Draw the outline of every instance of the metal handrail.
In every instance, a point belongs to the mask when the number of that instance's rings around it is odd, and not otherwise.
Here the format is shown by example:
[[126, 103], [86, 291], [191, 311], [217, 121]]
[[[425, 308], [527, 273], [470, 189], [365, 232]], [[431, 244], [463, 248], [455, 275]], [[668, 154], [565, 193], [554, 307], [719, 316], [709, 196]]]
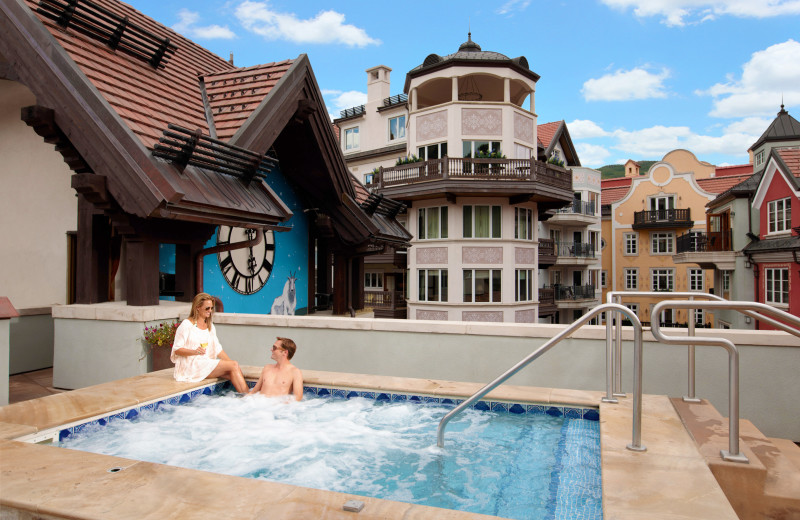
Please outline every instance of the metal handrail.
[[[727, 461], [748, 463], [747, 457], [739, 452], [739, 351], [733, 342], [724, 338], [693, 337], [690, 341], [699, 345], [720, 346], [726, 349], [729, 355], [729, 451], [721, 450], [721, 457]], [[752, 311], [758, 310], [763, 313], [783, 319], [800, 327], [800, 318], [765, 304], [756, 302], [724, 301], [698, 302], [690, 301], [663, 301], [656, 304], [652, 310], [657, 316], [663, 308], [710, 309], [730, 309], [739, 311], [752, 316]], [[654, 337], [660, 342], [673, 345], [687, 343], [687, 337], [666, 336], [662, 333], [657, 319], [652, 322], [651, 331]], [[799, 338], [800, 330], [783, 324], [781, 328]]]
[[[667, 293], [656, 291], [609, 291], [607, 295], [607, 303], [622, 304], [622, 296], [655, 296], [663, 299], [668, 298], [703, 298], [715, 301], [729, 301], [719, 296], [710, 293], [696, 292], [671, 292]], [[611, 327], [611, 320], [606, 319], [607, 342], [614, 341], [615, 345], [613, 353], [614, 365], [612, 372], [614, 373], [614, 383], [613, 396], [625, 396], [621, 389], [622, 356], [621, 341], [621, 324], [618, 320], [615, 329], [615, 335], [612, 340]], [[682, 398], [687, 402], [699, 402], [695, 395], [695, 352], [694, 343], [688, 345], [688, 394]], [[750, 310], [741, 310], [742, 313], [755, 319], [769, 324], [778, 329], [794, 334], [793, 329], [785, 324]], [[694, 309], [690, 309], [690, 316], [688, 322], [688, 336], [694, 337]], [[653, 313], [656, 317], [660, 316], [653, 309]]]
[[[444, 448], [444, 429], [449, 421], [455, 416], [490, 392], [543, 354], [547, 352], [563, 339], [592, 319], [596, 315], [606, 311], [610, 312], [614, 311], [626, 315], [632, 322], [635, 330], [634, 343], [634, 376], [633, 425], [632, 442], [626, 447], [633, 451], [646, 451], [645, 447], [641, 445], [642, 384], [642, 325], [637, 316], [628, 308], [618, 304], [606, 303], [596, 307], [573, 323], [543, 345], [457, 406], [443, 417], [439, 424], [437, 431], [437, 447]], [[607, 345], [606, 377], [608, 396], [611, 392], [611, 359], [609, 349]]]

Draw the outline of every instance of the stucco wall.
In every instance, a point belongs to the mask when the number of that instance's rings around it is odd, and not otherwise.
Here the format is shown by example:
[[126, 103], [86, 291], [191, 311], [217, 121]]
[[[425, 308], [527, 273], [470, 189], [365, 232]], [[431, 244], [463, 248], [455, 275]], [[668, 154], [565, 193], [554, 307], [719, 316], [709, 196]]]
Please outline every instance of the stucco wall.
[[48, 308], [46, 312], [19, 316], [10, 320], [10, 337], [11, 347], [9, 359], [9, 375], [47, 368], [53, 366], [53, 352], [54, 330], [52, 318]]
[[47, 306], [66, 303], [67, 279], [67, 242], [66, 231], [77, 230], [77, 199], [71, 185], [71, 172], [57, 152], [20, 119], [20, 108], [36, 104], [34, 95], [21, 84], [0, 79], [0, 169], [4, 181], [0, 196], [0, 242], [3, 246], [0, 250], [0, 286], [3, 294], [11, 299], [17, 309]]

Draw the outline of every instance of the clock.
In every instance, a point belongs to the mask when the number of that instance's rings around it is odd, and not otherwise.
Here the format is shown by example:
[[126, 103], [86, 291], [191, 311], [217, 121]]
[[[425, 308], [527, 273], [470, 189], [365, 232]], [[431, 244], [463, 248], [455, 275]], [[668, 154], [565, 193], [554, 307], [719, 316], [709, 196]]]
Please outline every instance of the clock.
[[[218, 262], [223, 276], [230, 287], [240, 294], [249, 295], [258, 292], [266, 283], [272, 271], [275, 251], [274, 232], [268, 229], [264, 234], [264, 240], [254, 246], [235, 249], [218, 253]], [[217, 233], [217, 245], [223, 245], [255, 239], [256, 233], [255, 229], [219, 226]]]

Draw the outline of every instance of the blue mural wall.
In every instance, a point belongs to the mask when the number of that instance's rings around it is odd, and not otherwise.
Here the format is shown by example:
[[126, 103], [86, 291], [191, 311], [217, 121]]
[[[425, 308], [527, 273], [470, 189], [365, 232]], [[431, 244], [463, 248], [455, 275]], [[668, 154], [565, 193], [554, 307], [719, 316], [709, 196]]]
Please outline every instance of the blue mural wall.
[[[281, 172], [276, 170], [270, 173], [267, 178], [267, 183], [293, 213], [292, 218], [281, 225], [292, 229], [286, 232], [274, 232], [274, 249], [273, 268], [265, 284], [256, 293], [245, 295], [233, 290], [224, 277], [217, 253], [204, 257], [204, 292], [220, 298], [223, 303], [225, 312], [237, 313], [270, 314], [276, 299], [284, 300], [283, 295], [290, 277], [294, 278], [295, 302], [287, 312], [286, 306], [281, 307], [282, 313], [301, 315], [307, 314], [308, 304], [308, 274], [309, 257], [308, 252], [309, 222], [299, 198], [286, 181]], [[174, 272], [174, 246], [163, 244], [160, 250], [162, 272]], [[217, 245], [217, 234], [215, 233], [204, 247], [211, 247]]]

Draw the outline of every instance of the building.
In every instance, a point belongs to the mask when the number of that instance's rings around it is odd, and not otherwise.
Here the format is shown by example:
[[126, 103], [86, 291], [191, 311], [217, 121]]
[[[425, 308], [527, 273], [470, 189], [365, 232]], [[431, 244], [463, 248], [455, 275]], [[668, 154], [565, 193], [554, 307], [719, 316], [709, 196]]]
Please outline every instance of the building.
[[[793, 152], [800, 144], [800, 125], [782, 106], [776, 118], [749, 150], [752, 159], [757, 163], [717, 168], [717, 175], [751, 175], [738, 184], [726, 190], [708, 203], [706, 211], [706, 232], [698, 232], [680, 238], [677, 247], [676, 263], [696, 265], [713, 270], [714, 283], [719, 289], [718, 294], [729, 300], [771, 302], [785, 310], [789, 299], [783, 277], [777, 282], [771, 277], [775, 274], [789, 276], [792, 270], [784, 270], [786, 264], [776, 265], [782, 259], [795, 257], [791, 226], [791, 210], [792, 200], [790, 184], [795, 172]], [[718, 327], [749, 329], [766, 326], [734, 310], [718, 310]], [[766, 290], [765, 268], [773, 288], [778, 284], [782, 291]], [[777, 231], [775, 221], [769, 222], [769, 209], [773, 208], [772, 219], [784, 220]], [[774, 164], [767, 165], [770, 157], [774, 158]], [[769, 172], [769, 178], [765, 178], [765, 172]], [[779, 211], [775, 204], [782, 205]], [[775, 202], [779, 197], [782, 202]]]
[[412, 236], [410, 251], [405, 257], [393, 252], [379, 264], [366, 264], [367, 293], [386, 293], [394, 287], [393, 302], [407, 295], [407, 317], [415, 319], [536, 323], [539, 319], [538, 221], [550, 215], [546, 212], [573, 202], [572, 173], [561, 165], [580, 165], [563, 121], [557, 139], [554, 128], [545, 145], [540, 142], [535, 111], [535, 86], [539, 76], [531, 70], [525, 57], [511, 59], [501, 53], [485, 51], [469, 38], [451, 55], [429, 54], [422, 63], [407, 73], [402, 95], [390, 96], [390, 68], [383, 66], [368, 69], [368, 103], [344, 111], [335, 123], [340, 129], [340, 144], [349, 167], [371, 191], [407, 204], [406, 226]]
[[[690, 151], [674, 149], [642, 175], [636, 163], [627, 161], [625, 178], [603, 181], [602, 268], [603, 302], [609, 291], [651, 291], [680, 292], [687, 291], [710, 292], [715, 290], [713, 272], [706, 264], [698, 265], [675, 258], [679, 242], [706, 232], [705, 206], [720, 193], [748, 178], [748, 174], [719, 176], [717, 168], [708, 163], [699, 161]], [[652, 297], [627, 298], [624, 303], [633, 309], [644, 323], [654, 321], [650, 308], [660, 300]], [[660, 316], [660, 323], [666, 325], [687, 325], [688, 319], [687, 311], [671, 311], [668, 315]], [[695, 324], [699, 326], [711, 326], [714, 322], [712, 315], [699, 311], [695, 315]]]

